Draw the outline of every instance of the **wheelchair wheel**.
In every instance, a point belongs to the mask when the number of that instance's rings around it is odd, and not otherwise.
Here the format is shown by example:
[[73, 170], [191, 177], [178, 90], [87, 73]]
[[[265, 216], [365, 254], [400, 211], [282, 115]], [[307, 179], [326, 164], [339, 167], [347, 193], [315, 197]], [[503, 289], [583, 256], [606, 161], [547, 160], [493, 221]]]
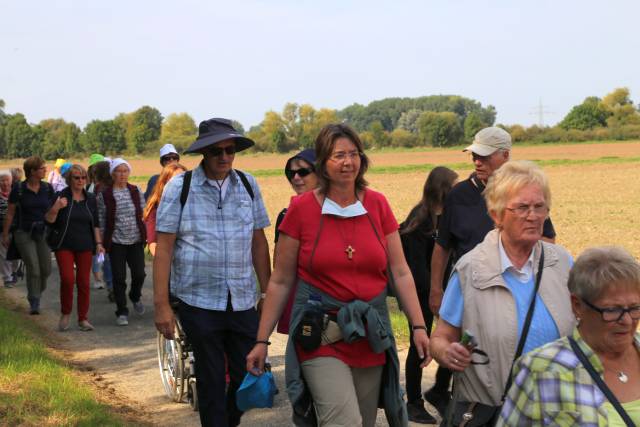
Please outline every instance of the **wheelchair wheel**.
[[188, 397], [189, 403], [193, 410], [197, 412], [199, 409], [197, 393], [196, 382], [194, 381], [189, 381], [189, 395]]
[[182, 345], [178, 327], [174, 332], [175, 340], [166, 340], [162, 334], [158, 333], [157, 344], [159, 366], [161, 378], [166, 393], [174, 402], [182, 402], [185, 392], [185, 388], [186, 384], [184, 372], [185, 370]]

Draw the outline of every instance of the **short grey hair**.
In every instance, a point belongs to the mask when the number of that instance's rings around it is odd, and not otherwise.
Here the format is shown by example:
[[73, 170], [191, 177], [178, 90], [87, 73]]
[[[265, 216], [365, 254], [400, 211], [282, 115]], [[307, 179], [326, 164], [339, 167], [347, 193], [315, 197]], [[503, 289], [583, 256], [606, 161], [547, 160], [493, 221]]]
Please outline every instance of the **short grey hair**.
[[0, 169], [0, 177], [8, 176], [8, 177], [12, 178], [12, 175], [10, 170], [6, 169]]
[[586, 249], [578, 258], [570, 272], [568, 286], [571, 293], [587, 301], [591, 301], [620, 286], [640, 292], [640, 263], [624, 248], [613, 246], [606, 246]]

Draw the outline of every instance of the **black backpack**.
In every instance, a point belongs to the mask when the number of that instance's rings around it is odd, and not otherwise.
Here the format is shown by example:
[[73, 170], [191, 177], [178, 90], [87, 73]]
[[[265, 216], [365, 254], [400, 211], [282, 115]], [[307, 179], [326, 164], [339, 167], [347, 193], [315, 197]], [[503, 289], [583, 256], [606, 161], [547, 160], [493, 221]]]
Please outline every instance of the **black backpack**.
[[[183, 209], [187, 200], [190, 189], [190, 185], [192, 176], [192, 170], [185, 172], [183, 182], [180, 198], [180, 204]], [[241, 171], [236, 169], [235, 171], [238, 175], [251, 199], [254, 200], [254, 193], [252, 188], [245, 174]]]

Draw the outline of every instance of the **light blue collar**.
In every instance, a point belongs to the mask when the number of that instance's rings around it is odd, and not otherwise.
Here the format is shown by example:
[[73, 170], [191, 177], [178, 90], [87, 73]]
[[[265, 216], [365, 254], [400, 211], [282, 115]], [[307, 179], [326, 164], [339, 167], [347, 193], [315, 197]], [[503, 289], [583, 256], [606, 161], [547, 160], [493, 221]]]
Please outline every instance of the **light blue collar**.
[[325, 197], [322, 207], [322, 215], [333, 215], [345, 218], [355, 217], [367, 214], [367, 211], [364, 207], [362, 203], [358, 200], [354, 203], [346, 207], [342, 207], [328, 197]]

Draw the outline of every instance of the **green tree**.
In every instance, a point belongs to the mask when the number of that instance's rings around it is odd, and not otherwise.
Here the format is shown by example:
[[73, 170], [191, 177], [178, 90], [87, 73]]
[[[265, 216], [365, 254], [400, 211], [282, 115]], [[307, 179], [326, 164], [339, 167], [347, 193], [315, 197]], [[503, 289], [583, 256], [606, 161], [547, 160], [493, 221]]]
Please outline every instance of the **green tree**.
[[614, 89], [611, 93], [607, 94], [602, 100], [602, 104], [607, 108], [612, 109], [618, 106], [633, 105], [633, 103], [630, 98], [630, 92], [628, 88], [624, 87]]
[[413, 147], [418, 146], [420, 141], [416, 133], [413, 133], [407, 130], [399, 128], [397, 128], [390, 134], [391, 140], [391, 145], [395, 147]]
[[604, 127], [607, 125], [606, 120], [612, 114], [601, 101], [598, 97], [589, 97], [584, 100], [582, 104], [573, 107], [571, 110], [559, 124], [560, 127], [566, 130], [573, 129], [585, 130], [600, 127]]
[[125, 150], [126, 146], [124, 134], [120, 125], [114, 120], [93, 120], [86, 125], [84, 131], [82, 140], [83, 146], [87, 152], [93, 152], [105, 154], [119, 154]]
[[132, 118], [126, 133], [127, 147], [131, 153], [141, 153], [145, 152], [152, 142], [157, 140], [160, 136], [162, 123], [163, 118], [159, 110], [149, 106], [144, 106], [132, 113]]
[[79, 154], [84, 151], [81, 146], [80, 139], [81, 130], [73, 123], [69, 123], [62, 119], [44, 119], [39, 124], [44, 133], [42, 141], [42, 154], [45, 159], [54, 159], [60, 157], [66, 157]]
[[421, 114], [418, 120], [418, 126], [420, 138], [427, 144], [436, 147], [455, 145], [461, 144], [464, 133], [458, 117], [455, 113], [449, 112], [432, 112], [428, 111]]
[[474, 137], [476, 133], [487, 126], [487, 125], [482, 119], [479, 114], [475, 112], [470, 112], [466, 117], [464, 121], [464, 136], [467, 141], [471, 141]]
[[410, 132], [415, 134], [419, 133], [418, 132], [417, 120], [423, 111], [416, 109], [411, 109], [402, 113], [397, 123], [397, 129], [402, 129]]
[[172, 113], [166, 118], [162, 124], [160, 139], [160, 146], [169, 143], [173, 144], [177, 149], [180, 152], [187, 148], [196, 138], [198, 133], [198, 129], [192, 117], [186, 113]]
[[36, 154], [40, 154], [38, 147], [38, 140], [39, 132], [35, 132], [27, 122], [25, 116], [20, 113], [5, 116], [4, 135], [6, 150], [6, 155], [10, 158], [24, 158]]
[[387, 146], [391, 144], [391, 138], [384, 128], [380, 121], [375, 121], [370, 124], [369, 130], [371, 133], [373, 146], [378, 147], [383, 147]]

